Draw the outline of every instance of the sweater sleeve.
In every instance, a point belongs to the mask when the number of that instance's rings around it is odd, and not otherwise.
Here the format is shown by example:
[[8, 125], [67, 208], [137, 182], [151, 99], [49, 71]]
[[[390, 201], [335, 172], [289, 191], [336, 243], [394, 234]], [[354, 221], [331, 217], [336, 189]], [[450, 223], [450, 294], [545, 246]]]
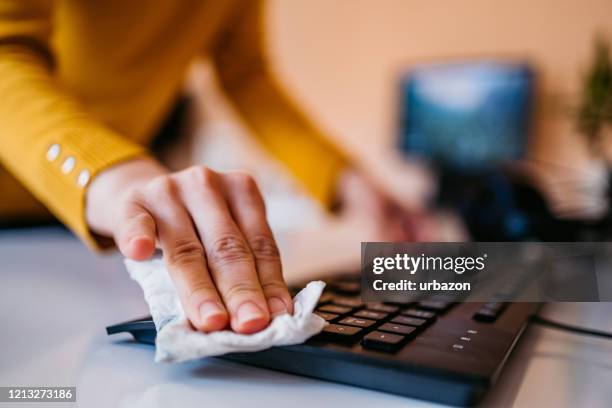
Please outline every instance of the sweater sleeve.
[[61, 86], [54, 73], [53, 55], [49, 43], [52, 27], [53, 0], [0, 0], [0, 163], [5, 167], [40, 201], [60, 220], [91, 246], [95, 247], [97, 242], [85, 223], [85, 193], [87, 185], [102, 170], [117, 163], [146, 153], [144, 149], [117, 134], [97, 121]]
[[227, 28], [217, 43], [213, 55], [222, 87], [254, 134], [271, 153], [278, 157], [303, 184], [312, 195], [326, 205], [331, 204], [339, 171], [345, 166], [346, 158], [302, 113], [276, 80], [266, 57], [265, 34], [265, 16], [263, 2], [258, 0], [241, 3], [241, 7], [226, 24]]

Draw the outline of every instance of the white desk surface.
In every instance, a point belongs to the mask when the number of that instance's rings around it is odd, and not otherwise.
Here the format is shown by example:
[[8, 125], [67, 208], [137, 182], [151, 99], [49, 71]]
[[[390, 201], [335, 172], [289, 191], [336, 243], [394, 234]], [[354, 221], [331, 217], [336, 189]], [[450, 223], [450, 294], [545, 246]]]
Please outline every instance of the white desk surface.
[[[138, 285], [129, 280], [118, 256], [95, 256], [66, 232], [50, 229], [14, 231], [0, 231], [0, 386], [77, 385], [78, 407], [282, 407], [287, 408], [340, 406], [347, 407], [432, 407], [437, 405], [402, 397], [211, 359], [177, 365], [157, 364], [153, 362], [153, 347], [128, 342], [126, 337], [107, 337], [104, 330], [106, 325], [148, 314]], [[530, 327], [514, 352], [498, 383], [485, 399], [483, 406], [548, 407], [609, 407], [612, 403], [612, 341], [575, 335], [539, 327]], [[610, 329], [612, 325], [612, 304], [558, 304], [548, 306], [543, 312], [550, 317], [587, 326]], [[61, 407], [57, 402], [48, 406]]]

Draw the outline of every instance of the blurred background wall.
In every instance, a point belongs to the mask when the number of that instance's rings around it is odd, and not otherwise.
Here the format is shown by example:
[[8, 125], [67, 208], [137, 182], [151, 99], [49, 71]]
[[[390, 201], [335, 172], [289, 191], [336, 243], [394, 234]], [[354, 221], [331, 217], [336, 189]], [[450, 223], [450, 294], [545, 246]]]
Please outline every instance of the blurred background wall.
[[531, 62], [538, 72], [539, 93], [534, 154], [563, 165], [581, 166], [587, 158], [585, 144], [575, 131], [574, 118], [566, 111], [578, 103], [582, 76], [593, 56], [594, 38], [597, 33], [612, 40], [612, 0], [516, 0], [512, 1], [458, 0], [419, 1], [415, 0], [320, 0], [298, 1], [272, 0], [269, 7], [270, 42], [277, 70], [291, 91], [314, 118], [359, 159], [366, 163], [376, 161], [380, 153], [395, 141], [397, 133], [395, 114], [398, 100], [397, 77], [414, 63], [457, 57], [513, 57]]

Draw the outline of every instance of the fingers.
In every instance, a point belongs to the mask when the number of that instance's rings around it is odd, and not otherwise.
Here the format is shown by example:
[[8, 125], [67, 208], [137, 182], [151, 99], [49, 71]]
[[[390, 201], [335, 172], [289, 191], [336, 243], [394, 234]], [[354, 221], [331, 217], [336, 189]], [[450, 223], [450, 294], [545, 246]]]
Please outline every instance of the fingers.
[[224, 178], [225, 190], [231, 212], [243, 234], [250, 248], [255, 261], [260, 283], [267, 301], [268, 307], [272, 317], [280, 314], [293, 312], [293, 305], [291, 297], [283, 279], [281, 262], [279, 252], [266, 218], [265, 204], [258, 188], [252, 177], [243, 173], [231, 173]]
[[128, 201], [127, 207], [120, 218], [115, 239], [120, 250], [124, 256], [136, 260], [145, 260], [150, 258], [153, 254], [155, 250], [156, 234], [155, 221], [151, 215], [144, 206], [134, 201]]
[[283, 313], [292, 313], [292, 300], [283, 279], [280, 258], [271, 230], [266, 220], [264, 201], [252, 178], [242, 173], [219, 174], [207, 168], [197, 166], [178, 173], [158, 177], [130, 197], [116, 228], [115, 238], [122, 252], [128, 257], [139, 260], [150, 258], [154, 252], [156, 240], [164, 251], [164, 258], [184, 309], [191, 323], [198, 329], [206, 332], [224, 329], [229, 323], [234, 331], [241, 333], [252, 333], [267, 327], [271, 317]]
[[220, 330], [226, 327], [228, 322], [228, 315], [207, 268], [205, 254], [190, 217], [177, 196], [174, 181], [170, 177], [165, 176], [153, 182], [148, 195], [148, 205], [155, 219], [160, 243], [164, 254], [164, 258], [184, 309], [189, 319], [196, 329], [207, 332]]
[[215, 284], [230, 314], [231, 328], [238, 333], [253, 333], [266, 327], [270, 320], [267, 302], [260, 284], [255, 262], [248, 244], [232, 216], [222, 193], [223, 186], [220, 175], [209, 169], [202, 167], [193, 167], [177, 174], [183, 200], [195, 224], [206, 253], [208, 264]]

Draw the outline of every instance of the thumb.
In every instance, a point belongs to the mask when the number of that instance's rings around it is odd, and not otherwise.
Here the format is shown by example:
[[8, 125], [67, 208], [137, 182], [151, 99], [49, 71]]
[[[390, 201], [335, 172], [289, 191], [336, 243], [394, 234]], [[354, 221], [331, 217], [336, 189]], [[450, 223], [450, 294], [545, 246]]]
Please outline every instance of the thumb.
[[121, 253], [127, 257], [136, 260], [145, 260], [151, 258], [155, 251], [156, 235], [156, 227], [154, 219], [150, 213], [141, 205], [137, 203], [130, 203], [127, 207], [122, 216], [120, 217], [115, 235], [115, 239]]

